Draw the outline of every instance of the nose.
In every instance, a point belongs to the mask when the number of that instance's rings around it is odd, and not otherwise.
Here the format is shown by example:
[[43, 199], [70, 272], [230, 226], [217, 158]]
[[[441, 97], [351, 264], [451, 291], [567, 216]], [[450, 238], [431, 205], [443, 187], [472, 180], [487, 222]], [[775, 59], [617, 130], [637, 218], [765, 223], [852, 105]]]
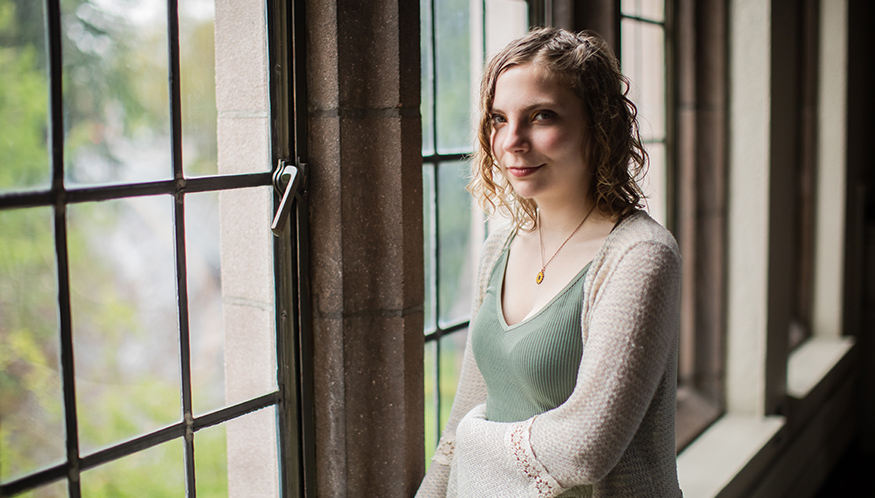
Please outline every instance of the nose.
[[529, 144], [529, 139], [527, 129], [526, 127], [518, 122], [509, 121], [504, 128], [505, 134], [502, 141], [502, 147], [506, 152], [515, 153], [524, 152], [528, 150]]

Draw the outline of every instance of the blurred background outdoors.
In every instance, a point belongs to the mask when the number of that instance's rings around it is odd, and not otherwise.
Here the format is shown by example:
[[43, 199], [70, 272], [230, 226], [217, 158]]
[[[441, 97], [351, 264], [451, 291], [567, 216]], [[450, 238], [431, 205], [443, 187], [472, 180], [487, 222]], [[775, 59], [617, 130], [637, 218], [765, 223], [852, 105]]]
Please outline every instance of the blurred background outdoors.
[[[180, 420], [179, 357], [171, 196], [155, 196], [71, 205], [68, 210], [68, 244], [81, 454], [86, 454]], [[62, 4], [66, 186], [71, 187], [171, 179], [167, 71], [166, 2], [159, 0], [63, 0]], [[52, 231], [52, 207], [0, 210], [0, 477], [4, 482], [65, 460], [64, 430], [58, 342], [57, 282]], [[0, 192], [30, 190], [50, 187], [46, 26], [43, 2], [28, 0], [0, 0]], [[219, 262], [217, 194], [189, 194], [186, 213], [194, 410], [201, 414], [224, 405], [224, 363]], [[180, 2], [181, 80], [185, 169], [188, 176], [216, 174], [217, 164], [213, 1], [185, 0]], [[82, 485], [85, 496], [182, 496], [184, 488], [182, 447], [175, 440], [83, 473]], [[198, 484], [207, 496], [227, 495], [224, 425], [198, 432]], [[46, 497], [67, 496], [65, 481], [22, 496]]]

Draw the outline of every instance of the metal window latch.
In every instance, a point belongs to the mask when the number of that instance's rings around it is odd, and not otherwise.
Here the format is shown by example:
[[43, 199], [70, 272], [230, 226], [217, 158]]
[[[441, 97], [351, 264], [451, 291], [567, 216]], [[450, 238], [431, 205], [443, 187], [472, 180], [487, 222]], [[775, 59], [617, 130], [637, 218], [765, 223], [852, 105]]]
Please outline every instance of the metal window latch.
[[281, 236], [286, 227], [292, 203], [299, 192], [303, 183], [305, 164], [298, 164], [280, 159], [278, 163], [277, 167], [273, 175], [273, 181], [275, 188], [283, 193], [282, 197], [271, 226], [271, 230], [276, 237]]

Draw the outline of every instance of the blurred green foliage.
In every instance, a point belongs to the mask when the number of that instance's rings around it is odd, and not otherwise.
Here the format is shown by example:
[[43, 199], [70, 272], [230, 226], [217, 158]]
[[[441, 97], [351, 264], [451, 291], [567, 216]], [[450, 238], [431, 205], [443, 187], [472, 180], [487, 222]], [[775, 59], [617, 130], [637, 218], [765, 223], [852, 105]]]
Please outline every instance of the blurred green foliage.
[[[38, 469], [63, 462], [65, 450], [60, 367], [53, 209], [44, 207], [0, 211], [0, 479], [5, 482]], [[128, 20], [100, 8], [105, 2], [62, 0], [65, 154], [69, 179], [77, 173], [72, 160], [82, 148], [94, 148], [104, 157], [120, 163], [104, 138], [108, 126], [119, 126], [126, 137], [144, 133], [166, 133], [168, 121], [166, 77], [144, 78], [144, 74], [166, 73], [166, 53], [163, 27], [133, 37]], [[0, 192], [23, 191], [48, 187], [50, 177], [47, 55], [44, 2], [29, 0], [0, 0]], [[88, 320], [73, 326], [78, 342], [92, 345], [85, 357], [98, 361], [108, 384], [124, 376], [125, 366], [117, 353], [124, 334], [144, 332], [137, 322], [138, 311], [131, 302], [113, 294], [113, 270], [94, 250], [102, 241], [87, 240], [88, 231], [68, 231], [67, 247], [71, 273], [88, 276], [78, 285], [101, 297], [99, 303], [83, 310]], [[80, 439], [104, 445], [116, 443], [164, 421], [167, 411], [178, 412], [179, 389], [157, 376], [140, 378], [135, 388], [111, 392], [77, 387], [78, 404], [97, 416], [80, 416]], [[216, 124], [213, 65], [213, 23], [209, 20], [189, 20], [184, 42], [182, 84], [188, 96], [183, 105], [195, 153], [190, 173], [215, 172]], [[178, 497], [184, 490], [183, 471], [183, 441], [177, 440], [82, 473], [83, 495], [89, 497], [131, 496]], [[227, 496], [225, 429], [197, 433], [196, 459], [202, 496]], [[66, 485], [56, 483], [22, 495], [38, 497], [66, 496]], [[110, 215], [101, 221], [111, 226], [117, 219]]]

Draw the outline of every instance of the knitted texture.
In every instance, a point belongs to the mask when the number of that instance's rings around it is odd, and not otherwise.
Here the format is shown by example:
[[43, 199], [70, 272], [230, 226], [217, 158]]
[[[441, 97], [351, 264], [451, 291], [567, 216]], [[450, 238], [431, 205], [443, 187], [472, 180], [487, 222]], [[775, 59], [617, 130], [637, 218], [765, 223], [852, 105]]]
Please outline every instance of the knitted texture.
[[[620, 221], [595, 257], [585, 278], [581, 324], [584, 349], [574, 390], [565, 404], [520, 423], [502, 423], [485, 420], [486, 387], [471, 353], [470, 336], [465, 353], [458, 391], [442, 439], [442, 452], [430, 468], [416, 497], [520, 497], [535, 496], [652, 497], [667, 498], [680, 496], [674, 447], [674, 425], [676, 386], [677, 340], [680, 288], [680, 255], [672, 235], [641, 211]], [[492, 234], [484, 247], [474, 308], [476, 315], [493, 267], [510, 232], [508, 228]]]

